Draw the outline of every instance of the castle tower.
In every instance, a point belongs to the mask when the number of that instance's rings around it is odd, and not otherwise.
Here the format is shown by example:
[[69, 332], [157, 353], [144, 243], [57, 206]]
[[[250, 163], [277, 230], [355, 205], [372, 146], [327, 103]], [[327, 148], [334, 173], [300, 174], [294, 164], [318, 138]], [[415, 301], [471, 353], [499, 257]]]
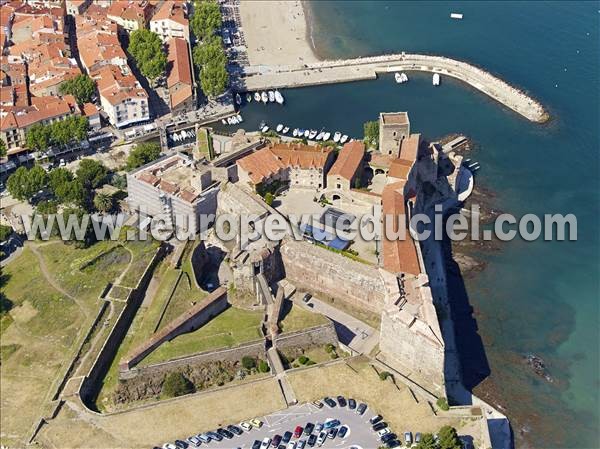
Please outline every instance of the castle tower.
[[400, 147], [402, 139], [408, 137], [410, 134], [410, 124], [408, 114], [407, 112], [396, 112], [392, 113], [380, 113], [379, 120], [379, 152], [383, 154], [398, 157], [400, 152]]

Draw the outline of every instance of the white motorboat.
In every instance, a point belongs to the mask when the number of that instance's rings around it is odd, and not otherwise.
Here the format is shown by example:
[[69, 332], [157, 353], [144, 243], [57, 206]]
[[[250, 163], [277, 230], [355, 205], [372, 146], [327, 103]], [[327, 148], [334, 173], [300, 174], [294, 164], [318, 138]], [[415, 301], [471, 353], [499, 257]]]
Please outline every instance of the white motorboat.
[[224, 123], [224, 125], [228, 124], [226, 119], [222, 119], [221, 121], [223, 125]]
[[254, 100], [258, 102], [261, 101], [261, 96], [259, 92], [255, 92], [254, 95]]
[[282, 131], [283, 127], [283, 125], [282, 124], [278, 124], [276, 128], [276, 130], [278, 133]]
[[275, 100], [275, 95], [274, 91], [268, 91], [268, 101], [270, 102], [274, 102]]
[[435, 73], [432, 78], [432, 83], [435, 87], [436, 86], [440, 85], [440, 75], [437, 73]]
[[331, 135], [331, 133], [329, 132], [325, 132], [322, 139], [324, 140], [322, 141], [328, 141], [330, 139]]
[[252, 95], [249, 93], [246, 94], [246, 99], [247, 103], [251, 103], [252, 99]]
[[268, 132], [269, 131], [269, 127], [266, 125], [262, 127], [261, 131], [264, 133]]
[[343, 135], [340, 140], [340, 143], [344, 144], [348, 139], [348, 136], [347, 135]]
[[228, 124], [230, 124], [231, 125], [236, 123], [234, 117], [229, 117], [227, 118]]
[[295, 128], [292, 133], [293, 137], [297, 137], [299, 132], [299, 129], [297, 128]]
[[402, 83], [403, 83], [408, 81], [408, 77], [403, 71], [400, 76], [402, 81]]
[[317, 135], [317, 131], [315, 130], [310, 130], [309, 135], [309, 139], [313, 140], [316, 136]]
[[262, 102], [266, 104], [269, 100], [267, 92], [263, 91], [261, 94], [261, 98]]
[[395, 78], [396, 83], [402, 83], [402, 81], [400, 73], [396, 72], [394, 76]]
[[400, 73], [396, 72], [395, 75], [396, 84], [397, 83], [401, 84], [408, 81], [408, 77], [407, 76], [404, 72]]
[[289, 131], [289, 126], [288, 128], [287, 126], [283, 128], [282, 132], [283, 134], [287, 134]]
[[172, 136], [173, 140], [177, 142], [180, 140], [179, 135], [176, 133], [175, 132]]
[[308, 138], [310, 134], [310, 130], [305, 130], [303, 134], [304, 137], [307, 138]]
[[322, 139], [324, 134], [324, 133], [322, 130], [321, 133], [320, 131], [316, 137], [317, 142], [318, 141]]
[[338, 143], [340, 140], [341, 136], [342, 136], [340, 132], [335, 132], [333, 139], [335, 143]]
[[243, 119], [241, 115], [239, 114], [237, 114], [236, 119], [237, 119], [237, 123], [242, 123], [243, 121]]
[[452, 19], [456, 19], [458, 20], [463, 19], [463, 14], [461, 13], [451, 13], [450, 16]]
[[236, 93], [235, 97], [235, 101], [237, 105], [241, 105], [242, 101], [242, 99], [239, 93]]
[[275, 90], [274, 95], [275, 95], [275, 99], [278, 104], [283, 104], [284, 102], [284, 98], [281, 93], [277, 90]]

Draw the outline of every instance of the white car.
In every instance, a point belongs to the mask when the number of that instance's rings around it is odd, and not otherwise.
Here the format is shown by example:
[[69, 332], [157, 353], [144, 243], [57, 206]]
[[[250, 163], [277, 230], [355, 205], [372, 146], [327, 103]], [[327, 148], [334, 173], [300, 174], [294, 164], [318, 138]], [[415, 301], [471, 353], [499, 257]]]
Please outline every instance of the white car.
[[252, 429], [252, 425], [250, 423], [243, 421], [245, 422], [241, 422], [240, 425], [241, 428], [246, 431], [250, 431]]
[[322, 446], [327, 437], [327, 432], [323, 431], [319, 434], [317, 441], [317, 444], [318, 446]]
[[177, 449], [177, 448], [174, 444], [170, 443], [166, 443], [163, 445], [163, 449]]
[[296, 443], [293, 441], [289, 441], [287, 445], [287, 448], [285, 449], [295, 449]]
[[267, 437], [265, 437], [262, 442], [260, 448], [261, 449], [266, 449], [270, 446], [271, 440], [271, 438]]
[[379, 438], [380, 437], [382, 437], [387, 434], [391, 433], [391, 430], [389, 428], [385, 428], [378, 431]]

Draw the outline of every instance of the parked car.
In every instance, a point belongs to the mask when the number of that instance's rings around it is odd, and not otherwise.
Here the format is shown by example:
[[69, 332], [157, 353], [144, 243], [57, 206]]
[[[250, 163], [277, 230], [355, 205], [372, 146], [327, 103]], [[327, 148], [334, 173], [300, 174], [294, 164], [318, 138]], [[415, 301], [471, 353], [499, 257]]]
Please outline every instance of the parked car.
[[415, 433], [414, 440], [416, 444], [417, 442], [417, 444], [421, 442], [421, 440], [422, 436], [420, 432], [416, 432], [418, 433]]
[[374, 425], [373, 425], [372, 429], [377, 432], [387, 427], [387, 423], [382, 421]]
[[304, 429], [304, 435], [310, 435], [313, 431], [315, 426], [311, 422], [307, 423]]
[[323, 403], [320, 401], [317, 400], [311, 403], [319, 409], [323, 408]]
[[271, 445], [275, 448], [277, 448], [281, 442], [282, 439], [281, 435], [277, 434], [273, 437]]
[[374, 425], [378, 423], [383, 420], [383, 417], [380, 415], [376, 415], [371, 418], [370, 419], [369, 421], [371, 425]]
[[286, 447], [286, 449], [295, 449], [295, 446], [297, 444], [293, 441], [289, 441]]
[[356, 405], [357, 405], [355, 400], [351, 398], [349, 399], [348, 400], [348, 405], [349, 409], [353, 410], [356, 409]]
[[397, 439], [397, 438], [396, 434], [392, 433], [387, 433], [380, 438], [383, 443], [386, 443], [393, 440]]
[[302, 300], [304, 303], [308, 303], [312, 297], [313, 296], [309, 293], [307, 293], [303, 296]]
[[287, 444], [290, 440], [292, 437], [292, 432], [288, 431], [286, 431], [283, 436], [282, 441], [285, 444]]
[[186, 441], [189, 445], [193, 447], [199, 447], [201, 444], [201, 440], [196, 436], [189, 436]]
[[188, 445], [187, 443], [181, 440], [177, 440], [173, 443], [175, 443], [176, 448], [181, 449], [187, 449]]
[[349, 430], [347, 426], [343, 425], [345, 426], [340, 427], [338, 434], [338, 435], [340, 438], [344, 438]]
[[317, 438], [318, 437], [314, 434], [311, 434], [309, 437], [307, 442], [308, 446], [312, 447], [315, 445]]
[[387, 427], [378, 431], [378, 434], [380, 438], [385, 435], [391, 433], [391, 430]]
[[304, 448], [306, 444], [306, 440], [304, 439], [302, 439], [298, 441], [297, 445], [297, 449], [304, 449]]
[[347, 404], [346, 399], [344, 397], [340, 395], [341, 396], [337, 396], [337, 401], [339, 406], [341, 407], [345, 407]]
[[392, 449], [401, 446], [402, 443], [399, 440], [396, 439], [394, 440], [389, 441], [386, 443], [385, 444], [388, 449]]
[[321, 432], [323, 428], [323, 424], [318, 422], [317, 422], [315, 426], [315, 429], [314, 429], [316, 433], [317, 433]]
[[236, 435], [240, 436], [243, 432], [238, 426], [232, 425], [228, 425], [227, 428], [228, 431]]
[[286, 446], [282, 444], [281, 444], [276, 448], [279, 449], [286, 449]]
[[244, 421], [240, 423], [240, 427], [244, 430], [246, 431], [250, 431], [252, 429], [252, 425], [248, 422]]
[[322, 446], [327, 437], [327, 433], [324, 431], [322, 431], [319, 435], [317, 439], [317, 444], [318, 446]]
[[360, 403], [362, 404], [359, 404], [356, 410], [356, 411], [359, 415], [363, 415], [367, 409], [367, 405], [364, 403]]
[[261, 445], [261, 441], [257, 440], [255, 440], [252, 446], [252, 449], [260, 449]]
[[266, 449], [270, 446], [271, 440], [269, 437], [265, 437], [260, 445], [260, 449]]
[[166, 443], [163, 445], [163, 449], [177, 449], [177, 445], [176, 447], [175, 444], [171, 443]]
[[294, 431], [294, 438], [299, 438], [302, 434], [303, 430], [302, 426], [297, 425]]
[[333, 439], [335, 438], [338, 432], [338, 431], [337, 427], [332, 427], [334, 428], [329, 429], [327, 436], [328, 438]]
[[331, 419], [333, 420], [329, 420], [324, 423], [323, 428], [325, 430], [330, 429], [336, 427], [340, 425], [340, 421], [336, 419]]
[[261, 428], [263, 424], [263, 422], [256, 418], [249, 421], [249, 423], [253, 426], [251, 427]]
[[218, 430], [217, 428], [217, 433], [224, 437], [228, 439], [232, 439], [234, 436], [234, 434], [226, 429], [220, 428]]
[[211, 439], [218, 441], [222, 441], [223, 437], [219, 434], [215, 432], [211, 431], [212, 432], [207, 432], [207, 435], [211, 437]]
[[331, 408], [337, 407], [336, 406], [336, 402], [332, 399], [328, 397], [325, 397], [323, 400], [323, 402]]
[[413, 439], [412, 437], [412, 433], [409, 431], [405, 432], [404, 433], [404, 440], [405, 444], [409, 445], [412, 444]]
[[208, 434], [204, 433], [203, 434], [199, 434], [198, 437], [203, 443], [208, 443], [211, 441], [211, 437]]

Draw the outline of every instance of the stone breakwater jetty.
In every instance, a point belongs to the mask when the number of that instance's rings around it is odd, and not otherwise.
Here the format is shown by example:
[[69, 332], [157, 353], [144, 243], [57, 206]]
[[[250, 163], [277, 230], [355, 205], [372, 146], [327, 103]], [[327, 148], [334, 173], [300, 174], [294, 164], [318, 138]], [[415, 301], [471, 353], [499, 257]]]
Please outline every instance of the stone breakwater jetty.
[[249, 91], [291, 87], [297, 87], [372, 79], [376, 79], [378, 73], [403, 72], [417, 71], [437, 73], [458, 79], [489, 96], [532, 122], [543, 123], [549, 119], [549, 115], [540, 103], [525, 93], [486, 71], [466, 62], [440, 56], [401, 53], [397, 54], [341, 60], [330, 60], [300, 65], [280, 65], [276, 66], [258, 65], [244, 67], [240, 81], [240, 87]]

